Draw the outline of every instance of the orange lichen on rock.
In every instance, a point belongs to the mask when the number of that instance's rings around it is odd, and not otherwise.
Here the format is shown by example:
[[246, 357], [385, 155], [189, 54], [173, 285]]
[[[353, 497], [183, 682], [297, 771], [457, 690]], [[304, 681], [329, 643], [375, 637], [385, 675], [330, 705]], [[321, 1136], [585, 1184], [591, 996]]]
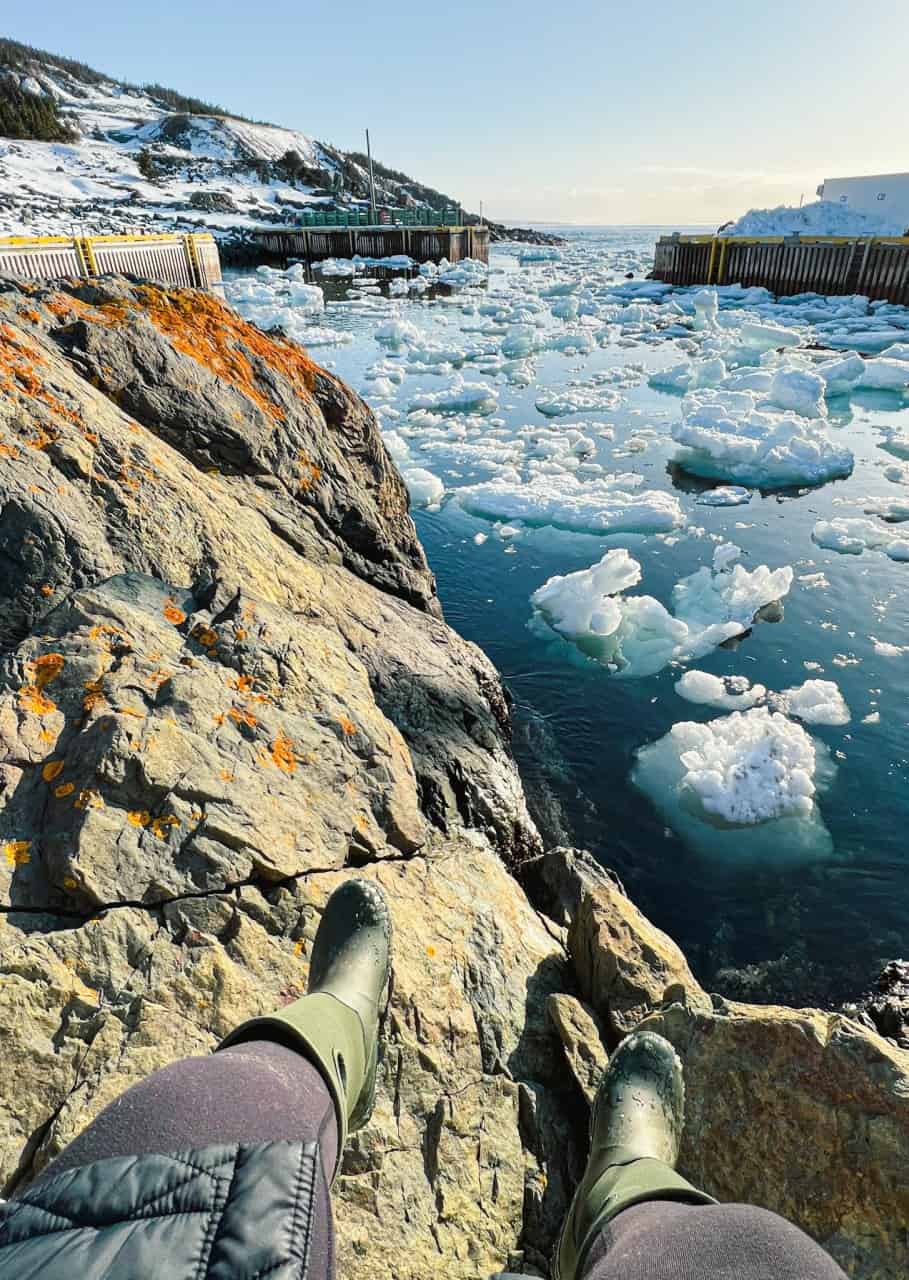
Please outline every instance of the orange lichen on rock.
[[[168, 292], [150, 285], [139, 287], [140, 307], [158, 331], [166, 336], [177, 350], [188, 356], [231, 385], [273, 419], [281, 422], [287, 415], [259, 383], [252, 361], [258, 359], [291, 382], [297, 394], [311, 395], [319, 368], [297, 345], [287, 340], [266, 335], [244, 320], [229, 307], [211, 295], [193, 291]], [[115, 325], [131, 319], [120, 303], [106, 303], [94, 309], [103, 314]]]
[[342, 716], [338, 722], [345, 736], [353, 736], [358, 732], [357, 727], [349, 718]]
[[33, 680], [19, 689], [19, 702], [21, 707], [40, 716], [49, 714], [56, 710], [56, 704], [44, 694], [44, 689], [58, 676], [64, 665], [64, 656], [58, 653], [49, 653], [41, 656], [27, 664], [33, 670]]
[[72, 794], [75, 788], [73, 782], [67, 782], [59, 785], [55, 788], [54, 793], [55, 797], [63, 799]]
[[128, 822], [135, 827], [140, 828], [147, 826], [150, 820], [150, 813], [146, 810], [140, 811], [128, 811], [127, 816]]
[[272, 762], [279, 770], [291, 775], [296, 769], [297, 763], [293, 741], [281, 732], [272, 744], [270, 756]]
[[7, 841], [3, 847], [3, 852], [9, 866], [15, 867], [27, 864], [31, 860], [29, 851], [32, 841], [26, 840]]
[[245, 724], [250, 727], [254, 727], [258, 722], [256, 717], [246, 709], [233, 706], [227, 713], [230, 718], [237, 724]]
[[153, 819], [150, 825], [150, 829], [155, 837], [161, 840], [166, 840], [169, 829], [180, 826], [180, 820], [173, 814], [159, 816]]
[[171, 597], [167, 597], [163, 612], [165, 618], [174, 625], [181, 625], [186, 619], [186, 614], [177, 605], [175, 600]]
[[86, 692], [83, 698], [83, 711], [90, 712], [96, 708], [99, 704], [105, 701], [105, 697], [102, 686], [102, 677], [100, 676], [93, 680], [86, 682], [83, 686]]
[[50, 782], [56, 779], [62, 771], [64, 767], [64, 760], [53, 760], [44, 764], [42, 771], [42, 777], [44, 781]]
[[93, 789], [83, 789], [80, 793], [75, 803], [75, 807], [80, 810], [97, 809], [101, 809], [105, 808], [104, 800], [98, 791]]
[[[59, 418], [81, 427], [83, 423], [81, 416], [74, 410], [70, 409], [44, 386], [41, 375], [36, 371], [47, 363], [45, 357], [32, 345], [24, 341], [10, 325], [0, 323], [0, 391], [37, 401]], [[52, 429], [32, 424], [36, 434], [25, 442], [33, 447], [42, 448], [59, 437]]]

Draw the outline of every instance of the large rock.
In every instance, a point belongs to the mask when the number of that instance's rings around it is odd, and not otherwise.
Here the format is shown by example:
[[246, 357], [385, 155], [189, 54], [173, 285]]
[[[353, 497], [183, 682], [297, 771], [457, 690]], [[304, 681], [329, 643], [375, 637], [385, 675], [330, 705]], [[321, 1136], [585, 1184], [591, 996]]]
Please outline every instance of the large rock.
[[509, 748], [509, 709], [494, 667], [443, 623], [400, 482], [366, 406], [289, 344], [267, 338], [213, 300], [115, 281], [96, 286], [10, 287], [0, 294], [0, 590], [4, 651], [0, 673], [0, 1051], [7, 1066], [0, 1088], [0, 1169], [7, 1189], [25, 1183], [110, 1100], [154, 1069], [187, 1054], [208, 1053], [235, 1024], [304, 992], [308, 952], [326, 895], [353, 871], [380, 879], [392, 901], [397, 947], [375, 1116], [349, 1146], [336, 1192], [341, 1273], [350, 1278], [486, 1277], [510, 1264], [543, 1271], [583, 1158], [583, 1119], [546, 1006], [550, 996], [575, 989], [565, 950], [503, 866], [539, 848]]
[[698, 986], [677, 946], [640, 913], [610, 878], [587, 873], [579, 886], [576, 854], [548, 855], [563, 862], [561, 880], [551, 865], [548, 880], [578, 887], [568, 937], [582, 993], [602, 1017], [612, 1038], [641, 1024], [666, 1036], [678, 1050], [685, 1068], [687, 1107], [680, 1169], [697, 1184], [722, 1201], [754, 1203], [776, 1211], [814, 1236], [856, 1280], [895, 1280], [909, 1274], [909, 1177], [909, 1052], [841, 1014], [737, 1003], [709, 996]]

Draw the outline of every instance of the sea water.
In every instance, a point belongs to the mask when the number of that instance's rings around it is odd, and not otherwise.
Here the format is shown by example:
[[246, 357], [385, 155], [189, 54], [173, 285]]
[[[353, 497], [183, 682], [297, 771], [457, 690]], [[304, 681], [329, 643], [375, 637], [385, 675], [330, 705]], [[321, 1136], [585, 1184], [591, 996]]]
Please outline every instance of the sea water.
[[[411, 490], [416, 521], [448, 621], [494, 660], [515, 700], [517, 756], [548, 838], [580, 843], [618, 873], [635, 902], [684, 947], [698, 975], [710, 988], [760, 999], [837, 1002], [868, 987], [882, 961], [907, 952], [909, 789], [909, 568], [900, 549], [909, 511], [909, 360], [909, 311], [856, 300], [802, 298], [777, 304], [761, 291], [654, 290], [646, 281], [658, 228], [564, 230], [567, 244], [552, 255], [519, 245], [492, 246], [489, 266], [388, 272], [360, 264], [335, 264], [305, 283], [303, 268], [231, 275], [227, 295], [250, 318], [295, 336], [369, 401]], [[567, 626], [545, 608], [544, 584], [593, 567], [616, 548], [625, 550], [618, 579], [603, 571], [555, 588]], [[735, 713], [740, 691], [754, 691]]]

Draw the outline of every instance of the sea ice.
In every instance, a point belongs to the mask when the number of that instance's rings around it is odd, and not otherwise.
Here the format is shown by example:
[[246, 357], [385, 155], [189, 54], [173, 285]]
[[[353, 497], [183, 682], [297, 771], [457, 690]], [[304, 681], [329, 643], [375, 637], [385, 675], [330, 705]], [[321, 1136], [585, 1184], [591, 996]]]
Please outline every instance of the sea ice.
[[828, 680], [808, 679], [803, 684], [770, 696], [774, 709], [799, 718], [807, 723], [840, 726], [849, 723], [851, 716], [847, 705], [836, 683]]
[[703, 492], [699, 494], [696, 501], [699, 505], [714, 506], [731, 506], [742, 505], [751, 501], [752, 490], [739, 486], [725, 486], [721, 485]]
[[441, 480], [431, 472], [421, 468], [407, 468], [402, 471], [402, 476], [407, 487], [412, 505], [416, 507], [426, 507], [438, 504], [444, 495], [444, 486]]
[[734, 544], [723, 544], [719, 564], [732, 566], [712, 571], [705, 566], [677, 583], [673, 591], [673, 614], [651, 596], [625, 596], [617, 580], [634, 577], [625, 585], [635, 585], [640, 579], [640, 565], [623, 549], [613, 549], [589, 569], [551, 578], [530, 597], [549, 625], [587, 654], [626, 678], [653, 675], [671, 661], [686, 662], [703, 656], [718, 645], [748, 629], [760, 609], [788, 594], [793, 574], [788, 566], [771, 572], [764, 564], [751, 571], [730, 562]]
[[548, 417], [566, 416], [575, 413], [582, 413], [615, 408], [621, 401], [621, 395], [612, 389], [601, 387], [589, 388], [566, 388], [547, 391], [540, 389], [535, 402], [538, 411]]
[[773, 377], [768, 397], [772, 404], [781, 409], [791, 411], [805, 418], [820, 418], [826, 416], [826, 408], [824, 398], [827, 387], [824, 379], [817, 374], [803, 370], [785, 368], [777, 371]]
[[676, 692], [690, 702], [725, 710], [745, 710], [764, 701], [768, 692], [763, 684], [752, 685], [746, 677], [739, 675], [719, 677], [697, 669], [692, 669], [684, 673], [675, 685]]
[[637, 532], [644, 533], [667, 532], [686, 523], [677, 498], [659, 490], [633, 491], [642, 481], [638, 475], [612, 474], [586, 481], [560, 471], [556, 476], [537, 475], [525, 484], [502, 478], [458, 489], [458, 499], [465, 510], [486, 519], [521, 519], [530, 524], [580, 532], [601, 533]]
[[663, 738], [639, 750], [631, 780], [647, 795], [669, 825], [695, 850], [727, 860], [746, 858], [761, 863], [828, 856], [833, 844], [816, 805], [816, 791], [830, 780], [834, 768], [824, 750], [801, 726], [764, 707], [755, 707], [704, 723], [678, 722]]
[[883, 524], [863, 517], [839, 517], [828, 520], [817, 520], [812, 531], [812, 539], [817, 545], [842, 554], [860, 555], [867, 549], [882, 549], [894, 559], [905, 559], [903, 548], [905, 541]]
[[498, 392], [488, 384], [467, 382], [457, 375], [446, 387], [436, 392], [418, 394], [412, 400], [410, 406], [412, 410], [424, 409], [445, 414], [466, 412], [471, 414], [486, 415], [493, 413], [498, 406]]
[[738, 340], [745, 346], [751, 348], [755, 353], [787, 347], [799, 347], [803, 341], [802, 334], [790, 328], [747, 321], [741, 327], [738, 333]]
[[672, 436], [679, 446], [674, 460], [691, 474], [770, 489], [800, 485], [816, 485], [851, 473], [854, 461], [851, 451], [831, 441], [818, 426], [799, 416], [777, 414], [758, 410], [753, 392], [704, 391], [689, 393], [682, 402], [682, 421], [672, 426]]

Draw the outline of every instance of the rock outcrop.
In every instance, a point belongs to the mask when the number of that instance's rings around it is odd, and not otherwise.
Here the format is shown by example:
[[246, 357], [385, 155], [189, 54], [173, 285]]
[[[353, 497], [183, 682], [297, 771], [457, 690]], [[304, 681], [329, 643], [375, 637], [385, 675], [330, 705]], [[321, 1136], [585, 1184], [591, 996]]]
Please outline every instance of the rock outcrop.
[[214, 299], [118, 280], [47, 287], [0, 285], [0, 1049], [0, 1166], [7, 1191], [28, 1180], [121, 1089], [174, 1058], [209, 1051], [237, 1022], [294, 998], [305, 989], [309, 949], [326, 896], [352, 868], [383, 883], [393, 907], [397, 947], [374, 1119], [349, 1144], [336, 1192], [341, 1274], [350, 1280], [488, 1277], [504, 1267], [542, 1275], [585, 1154], [587, 1112], [610, 1047], [643, 1019], [671, 1038], [685, 1059], [690, 1096], [684, 1167], [716, 1195], [765, 1203], [806, 1226], [861, 1280], [906, 1274], [909, 1054], [856, 1020], [805, 1011], [733, 1004], [705, 994], [670, 938], [650, 925], [592, 856], [564, 848], [542, 855], [511, 753], [508, 699], [490, 662], [444, 623], [400, 480], [365, 404], [289, 342], [262, 334]]

